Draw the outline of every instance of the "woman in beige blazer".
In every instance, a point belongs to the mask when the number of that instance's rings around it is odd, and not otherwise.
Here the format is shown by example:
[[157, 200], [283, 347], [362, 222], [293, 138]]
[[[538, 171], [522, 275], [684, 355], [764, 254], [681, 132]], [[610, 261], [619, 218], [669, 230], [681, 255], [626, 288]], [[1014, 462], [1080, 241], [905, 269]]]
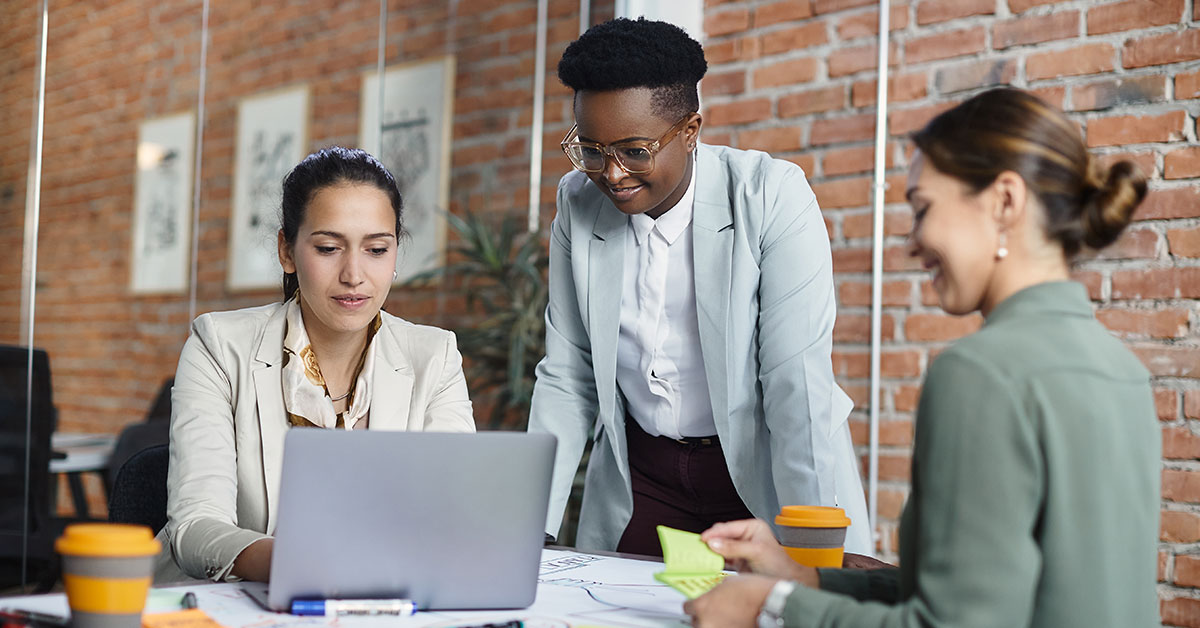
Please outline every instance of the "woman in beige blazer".
[[196, 319], [181, 355], [172, 395], [171, 456], [168, 478], [168, 523], [160, 535], [165, 547], [156, 575], [158, 582], [184, 578], [268, 580], [273, 541], [284, 436], [291, 427], [469, 432], [475, 429], [459, 352], [452, 332], [407, 322], [381, 310], [394, 278], [398, 241], [402, 232], [400, 195], [392, 175], [377, 160], [361, 150], [333, 147], [310, 155], [284, 179], [278, 250], [284, 273], [284, 302], [242, 310], [204, 314]]

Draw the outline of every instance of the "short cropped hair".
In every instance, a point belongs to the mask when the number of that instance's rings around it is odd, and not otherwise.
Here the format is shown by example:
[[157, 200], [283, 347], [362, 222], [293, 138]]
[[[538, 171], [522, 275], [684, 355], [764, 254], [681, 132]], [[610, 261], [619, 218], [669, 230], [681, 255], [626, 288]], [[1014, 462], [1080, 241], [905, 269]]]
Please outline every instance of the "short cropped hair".
[[670, 23], [644, 19], [617, 18], [591, 27], [567, 47], [557, 67], [559, 81], [575, 91], [605, 91], [632, 88], [650, 88], [655, 90], [653, 101], [656, 114], [668, 119], [674, 119], [699, 110], [698, 84], [708, 69], [702, 47], [682, 29]]

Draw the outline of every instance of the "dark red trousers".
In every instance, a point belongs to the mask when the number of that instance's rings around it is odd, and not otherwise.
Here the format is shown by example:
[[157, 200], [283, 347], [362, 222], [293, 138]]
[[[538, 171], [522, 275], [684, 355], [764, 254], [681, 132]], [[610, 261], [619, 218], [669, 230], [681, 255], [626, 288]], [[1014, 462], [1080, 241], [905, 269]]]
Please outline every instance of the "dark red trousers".
[[662, 525], [699, 533], [719, 522], [753, 517], [733, 486], [721, 446], [716, 437], [686, 439], [682, 442], [668, 437], [654, 437], [644, 432], [632, 417], [626, 416], [626, 430], [633, 496], [633, 515], [617, 546], [617, 552], [663, 556], [655, 526]]

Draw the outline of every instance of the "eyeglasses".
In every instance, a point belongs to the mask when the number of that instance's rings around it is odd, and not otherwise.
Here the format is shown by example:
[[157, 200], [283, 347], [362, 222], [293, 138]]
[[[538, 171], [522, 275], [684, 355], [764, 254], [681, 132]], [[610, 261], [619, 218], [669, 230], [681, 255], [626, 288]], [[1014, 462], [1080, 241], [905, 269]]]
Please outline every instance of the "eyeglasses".
[[607, 145], [594, 142], [579, 141], [577, 137], [577, 125], [572, 126], [560, 145], [576, 169], [588, 173], [602, 172], [605, 168], [607, 156], [611, 156], [620, 168], [630, 174], [646, 174], [654, 170], [654, 156], [685, 128], [693, 113], [688, 113], [670, 128], [656, 141], [634, 140], [614, 143]]

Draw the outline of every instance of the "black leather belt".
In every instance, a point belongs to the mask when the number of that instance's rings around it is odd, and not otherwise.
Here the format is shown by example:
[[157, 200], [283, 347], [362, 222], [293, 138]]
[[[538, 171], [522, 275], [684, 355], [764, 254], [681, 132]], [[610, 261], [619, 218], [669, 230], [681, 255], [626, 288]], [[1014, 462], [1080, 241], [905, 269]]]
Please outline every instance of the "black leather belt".
[[673, 440], [679, 443], [687, 445], [692, 445], [709, 446], [719, 444], [718, 436], [714, 435], [713, 436], [699, 437], [688, 437], [674, 438]]

